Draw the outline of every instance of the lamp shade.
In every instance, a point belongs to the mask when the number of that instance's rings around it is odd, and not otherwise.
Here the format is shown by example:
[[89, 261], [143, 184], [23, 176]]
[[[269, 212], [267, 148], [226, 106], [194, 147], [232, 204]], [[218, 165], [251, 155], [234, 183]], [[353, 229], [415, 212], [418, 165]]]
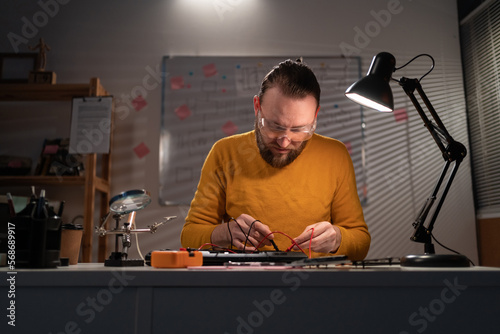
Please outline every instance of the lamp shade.
[[366, 76], [362, 78], [353, 84], [345, 91], [345, 96], [357, 103], [367, 107], [381, 111], [388, 112], [393, 111], [394, 106], [392, 90], [389, 84], [393, 72], [395, 68], [395, 59], [392, 54], [385, 52], [381, 52], [374, 57]]

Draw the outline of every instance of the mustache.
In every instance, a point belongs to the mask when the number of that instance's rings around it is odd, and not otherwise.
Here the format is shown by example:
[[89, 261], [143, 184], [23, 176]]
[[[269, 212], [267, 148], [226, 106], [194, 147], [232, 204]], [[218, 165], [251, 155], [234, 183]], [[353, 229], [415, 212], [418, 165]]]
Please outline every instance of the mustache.
[[294, 148], [296, 147], [283, 148], [287, 150], [286, 154], [279, 156], [274, 154], [271, 149], [274, 148], [279, 149], [283, 149], [277, 142], [273, 142], [266, 144], [261, 133], [259, 128], [256, 126], [255, 131], [257, 145], [259, 149], [261, 157], [269, 164], [274, 167], [279, 168], [284, 167], [289, 164], [293, 162], [300, 154], [305, 147], [307, 141], [301, 143], [300, 147]]

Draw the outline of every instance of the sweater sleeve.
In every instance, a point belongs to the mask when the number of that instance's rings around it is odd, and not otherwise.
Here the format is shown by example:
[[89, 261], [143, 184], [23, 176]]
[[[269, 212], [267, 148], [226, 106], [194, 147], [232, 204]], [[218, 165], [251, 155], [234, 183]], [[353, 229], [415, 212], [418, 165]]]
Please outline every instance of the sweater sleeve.
[[342, 238], [341, 243], [335, 254], [346, 255], [352, 261], [364, 259], [368, 252], [371, 239], [364, 217], [362, 208], [357, 191], [354, 168], [349, 154], [346, 149], [343, 157], [337, 171], [340, 175], [332, 204], [331, 211], [332, 223], [340, 228]]
[[216, 226], [222, 222], [225, 210], [225, 197], [226, 199], [224, 170], [217, 153], [218, 144], [216, 143], [208, 155], [202, 168], [200, 179], [197, 189], [193, 199], [183, 228], [181, 234], [181, 243], [183, 247], [197, 248], [206, 243], [211, 243], [211, 235]]

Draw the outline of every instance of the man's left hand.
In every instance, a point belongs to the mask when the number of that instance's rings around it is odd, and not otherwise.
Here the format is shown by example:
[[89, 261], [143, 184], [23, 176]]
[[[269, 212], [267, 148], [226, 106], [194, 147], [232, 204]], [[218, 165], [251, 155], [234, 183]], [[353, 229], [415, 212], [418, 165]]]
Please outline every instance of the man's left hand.
[[[302, 233], [293, 240], [303, 249], [310, 249], [315, 252], [323, 253], [336, 252], [341, 242], [341, 234], [340, 229], [329, 222], [323, 221], [318, 223], [307, 226]], [[299, 250], [298, 246], [294, 246], [293, 250]]]

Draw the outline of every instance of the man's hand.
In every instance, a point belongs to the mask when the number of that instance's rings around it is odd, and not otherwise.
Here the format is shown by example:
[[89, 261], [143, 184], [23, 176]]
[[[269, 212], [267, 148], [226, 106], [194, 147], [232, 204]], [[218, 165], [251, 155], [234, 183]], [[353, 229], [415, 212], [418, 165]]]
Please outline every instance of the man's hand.
[[[307, 226], [301, 234], [293, 240], [303, 249], [311, 248], [312, 251], [322, 253], [336, 252], [341, 242], [341, 233], [339, 228], [326, 221], [325, 221]], [[298, 246], [294, 246], [293, 250], [299, 250]], [[312, 235], [312, 241], [311, 238], [311, 233]]]
[[271, 231], [268, 226], [255, 219], [249, 215], [243, 214], [236, 219], [232, 219], [228, 222], [217, 226], [213, 231], [211, 237], [211, 242], [216, 245], [223, 246], [230, 246], [231, 244], [239, 249], [253, 250], [262, 242], [261, 246], [264, 245], [270, 246], [271, 244], [269, 240], [275, 237], [271, 234], [263, 241], [262, 241]]

